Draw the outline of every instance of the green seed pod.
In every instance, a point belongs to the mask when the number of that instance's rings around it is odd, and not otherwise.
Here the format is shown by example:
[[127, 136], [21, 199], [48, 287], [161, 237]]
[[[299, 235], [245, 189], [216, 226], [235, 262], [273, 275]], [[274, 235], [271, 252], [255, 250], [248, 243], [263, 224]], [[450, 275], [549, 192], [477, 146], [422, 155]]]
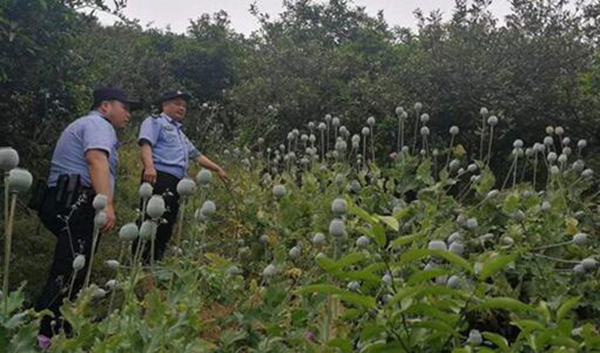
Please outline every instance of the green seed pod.
[[212, 172], [206, 169], [202, 169], [197, 175], [196, 179], [201, 186], [204, 187], [208, 186], [212, 179]]
[[279, 200], [286, 195], [286, 188], [282, 185], [275, 185], [273, 189], [273, 194], [276, 199]]
[[118, 289], [118, 283], [116, 280], [112, 279], [113, 280], [108, 280], [105, 285], [106, 288], [111, 291], [114, 291]]
[[488, 118], [488, 121], [487, 121], [490, 126], [496, 126], [498, 123], [498, 118], [496, 116], [492, 116]]
[[139, 195], [143, 200], [147, 200], [152, 196], [153, 192], [153, 188], [151, 184], [146, 182], [145, 182], [141, 184], [139, 190]]
[[116, 260], [108, 260], [104, 263], [108, 266], [107, 267], [113, 270], [117, 270], [118, 269], [120, 265], [118, 261]]
[[372, 127], [373, 126], [375, 125], [376, 121], [374, 117], [372, 116], [367, 119], [367, 124]]
[[135, 240], [138, 236], [139, 235], [139, 231], [137, 225], [134, 223], [128, 223], [121, 227], [120, 231], [119, 232], [119, 238], [123, 241], [131, 241]]
[[212, 201], [208, 200], [204, 202], [201, 209], [201, 213], [205, 216], [212, 216], [216, 211], [216, 204]]
[[458, 276], [454, 275], [450, 277], [447, 282], [447, 286], [453, 289], [458, 289], [460, 286], [462, 281], [460, 277]]
[[150, 220], [145, 220], [142, 224], [140, 228], [139, 235], [141, 240], [147, 241], [150, 240], [155, 237], [156, 232], [157, 228], [157, 224], [154, 222]]
[[573, 238], [573, 240], [572, 240], [574, 244], [582, 246], [588, 244], [589, 240], [589, 235], [585, 233], [577, 233]]
[[339, 198], [335, 198], [337, 199], [334, 199], [331, 205], [331, 209], [333, 214], [337, 217], [339, 217], [346, 214], [347, 212], [347, 203], [345, 199]]
[[85, 261], [85, 256], [82, 254], [80, 254], [76, 256], [72, 264], [72, 267], [74, 271], [78, 271], [83, 269], [85, 265], [86, 259]]
[[458, 242], [454, 242], [450, 244], [449, 251], [455, 254], [460, 256], [461, 255], [464, 253], [464, 246], [462, 243]]
[[357, 247], [363, 248], [368, 246], [370, 243], [370, 239], [366, 236], [362, 235], [364, 236], [359, 237], [356, 242]]
[[440, 240], [434, 240], [429, 242], [428, 247], [429, 250], [447, 250], [447, 246], [445, 242]]
[[329, 232], [332, 236], [337, 237], [344, 237], [346, 234], [345, 224], [343, 220], [339, 219], [333, 219], [330, 223], [329, 228]]
[[415, 111], [420, 112], [423, 106], [422, 107], [422, 103], [418, 102], [416, 104], [415, 102], [414, 109]]
[[449, 131], [451, 135], [455, 135], [454, 136], [458, 134], [460, 130], [459, 129], [457, 126], [452, 126]]
[[97, 287], [95, 287], [92, 295], [94, 300], [99, 300], [103, 299], [106, 295], [107, 293], [104, 289]]
[[188, 178], [182, 178], [177, 185], [177, 193], [181, 196], [183, 197], [187, 197], [192, 196], [196, 189], [196, 185], [194, 181], [192, 179]]
[[93, 206], [96, 211], [101, 211], [105, 209], [108, 203], [108, 199], [107, 196], [101, 194], [97, 194], [94, 198], [93, 202]]
[[107, 216], [107, 214], [103, 211], [99, 211], [101, 212], [97, 212], [94, 219], [94, 224], [98, 227], [100, 228], [106, 225], [108, 221]]
[[315, 245], [325, 245], [326, 243], [326, 239], [324, 234], [320, 233], [316, 233], [313, 237], [312, 239], [312, 243]]
[[301, 249], [297, 246], [295, 246], [291, 248], [289, 252], [289, 255], [291, 259], [296, 259], [300, 257], [301, 255]]
[[0, 170], [7, 171], [11, 170], [17, 167], [19, 163], [19, 155], [15, 149], [8, 147], [0, 148]]
[[586, 271], [590, 271], [594, 270], [597, 266], [598, 264], [596, 260], [592, 258], [587, 258], [583, 260], [582, 261], [581, 263], [582, 265]]
[[24, 169], [18, 168], [14, 168], [9, 171], [8, 182], [8, 188], [11, 193], [25, 193], [32, 186], [33, 178], [30, 172]]
[[351, 291], [358, 291], [360, 287], [360, 283], [357, 281], [353, 281], [349, 283], [348, 282], [347, 289]]
[[276, 275], [277, 273], [277, 269], [273, 264], [269, 264], [263, 271], [263, 273], [262, 273], [265, 278], [270, 278]]
[[476, 330], [471, 330], [469, 334], [469, 337], [467, 341], [470, 345], [477, 346], [481, 345], [483, 343], [483, 339], [481, 334], [480, 331]]
[[163, 215], [166, 210], [165, 203], [163, 197], [159, 195], [153, 195], [149, 200], [147, 206], [147, 213], [151, 218], [155, 219], [159, 218]]
[[231, 265], [228, 269], [227, 272], [228, 276], [233, 277], [237, 275], [241, 274], [241, 272], [239, 268], [235, 265]]

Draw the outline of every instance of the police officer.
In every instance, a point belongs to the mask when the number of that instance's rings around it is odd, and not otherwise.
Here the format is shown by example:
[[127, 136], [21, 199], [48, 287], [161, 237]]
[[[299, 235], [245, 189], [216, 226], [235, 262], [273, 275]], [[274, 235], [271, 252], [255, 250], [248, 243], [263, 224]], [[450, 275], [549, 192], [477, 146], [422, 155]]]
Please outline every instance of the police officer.
[[[194, 160], [205, 168], [215, 171], [222, 181], [227, 179], [226, 172], [220, 166], [198, 151], [196, 147], [191, 143], [182, 130], [182, 123], [187, 111], [187, 106], [190, 96], [182, 91], [171, 91], [163, 94], [161, 101], [162, 113], [159, 115], [147, 117], [143, 122], [140, 129], [138, 141], [140, 148], [143, 167], [142, 182], [147, 182], [153, 184], [154, 194], [163, 195], [167, 209], [163, 217], [167, 222], [160, 225], [157, 230], [155, 244], [154, 259], [161, 260], [172, 233], [179, 206], [179, 196], [176, 191], [177, 183], [187, 175], [189, 161]], [[150, 250], [147, 246], [143, 253], [144, 260], [148, 263], [150, 256]]]
[[[93, 199], [97, 193], [107, 196], [108, 200], [106, 209], [107, 221], [101, 232], [108, 232], [113, 228], [116, 219], [112, 201], [118, 158], [117, 154], [118, 142], [115, 128], [121, 129], [126, 126], [131, 116], [130, 111], [139, 107], [139, 103], [130, 101], [123, 90], [111, 88], [102, 88], [94, 91], [93, 96], [94, 101], [91, 112], [73, 122], [61, 133], [52, 157], [50, 172], [42, 203], [38, 211], [41, 221], [57, 238], [53, 260], [48, 279], [36, 304], [36, 310], [49, 309], [55, 314], [55, 322], [52, 326], [52, 316], [43, 316], [38, 338], [41, 349], [48, 349], [51, 337], [63, 326], [59, 310], [71, 281], [73, 274], [73, 262], [76, 255], [83, 254], [86, 259], [85, 267], [76, 273], [75, 285], [71, 292], [74, 297], [82, 285], [91, 251], [95, 211], [92, 205]], [[66, 321], [64, 329], [69, 329]]]

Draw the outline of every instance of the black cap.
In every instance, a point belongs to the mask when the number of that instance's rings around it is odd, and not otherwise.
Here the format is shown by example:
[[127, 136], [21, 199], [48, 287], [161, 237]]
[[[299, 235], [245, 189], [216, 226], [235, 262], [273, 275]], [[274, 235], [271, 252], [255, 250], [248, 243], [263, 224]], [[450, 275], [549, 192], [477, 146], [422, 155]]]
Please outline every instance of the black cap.
[[188, 94], [180, 90], [176, 90], [178, 91], [168, 91], [164, 93], [163, 94], [161, 98], [161, 103], [179, 98], [183, 98], [186, 102], [190, 100], [191, 98], [192, 97]]
[[126, 93], [123, 90], [115, 88], [100, 88], [93, 91], [94, 102], [93, 106], [96, 106], [100, 103], [104, 101], [109, 101], [116, 100], [128, 105], [131, 111], [135, 110], [140, 109], [142, 105], [140, 102], [129, 100]]

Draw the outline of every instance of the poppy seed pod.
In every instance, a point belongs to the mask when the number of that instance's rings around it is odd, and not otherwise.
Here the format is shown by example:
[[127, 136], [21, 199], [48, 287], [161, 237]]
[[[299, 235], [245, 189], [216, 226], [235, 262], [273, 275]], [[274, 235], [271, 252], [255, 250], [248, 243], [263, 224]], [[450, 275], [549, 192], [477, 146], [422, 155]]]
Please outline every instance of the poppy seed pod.
[[259, 145], [265, 144], [263, 143], [265, 142], [264, 138], [260, 137], [257, 141]]
[[273, 194], [275, 198], [279, 200], [280, 199], [286, 194], [286, 188], [282, 185], [275, 185], [273, 189]]
[[146, 211], [149, 216], [154, 219], [161, 217], [165, 212], [166, 211], [165, 204], [163, 197], [159, 195], [153, 195], [148, 202]]
[[325, 245], [326, 243], [326, 239], [324, 234], [322, 233], [317, 233], [313, 236], [312, 241], [312, 243], [315, 245]]
[[363, 135], [366, 136], [370, 134], [370, 129], [368, 127], [364, 127], [361, 132], [362, 132]]
[[327, 125], [326, 124], [321, 122], [320, 124], [319, 122], [318, 128], [319, 130], [324, 131], [327, 129]]
[[208, 200], [204, 202], [201, 208], [201, 213], [206, 216], [210, 216], [214, 214], [216, 211], [216, 204], [212, 201]]
[[329, 123], [331, 121], [332, 117], [332, 115], [330, 114], [326, 114], [325, 118], [324, 119], [325, 121]]
[[265, 267], [262, 274], [264, 277], [269, 278], [275, 276], [277, 273], [277, 269], [273, 264], [269, 264], [269, 265]]
[[558, 157], [556, 153], [554, 152], [550, 152], [547, 157], [548, 162], [552, 163], [556, 162], [556, 161]]
[[299, 258], [301, 255], [301, 249], [297, 246], [295, 246], [291, 248], [288, 254], [291, 257], [289, 258], [295, 259]]
[[147, 182], [145, 182], [141, 184], [139, 190], [139, 195], [141, 199], [146, 200], [147, 200], [152, 196], [153, 192], [153, 188], [151, 184]]
[[362, 235], [364, 236], [359, 237], [356, 242], [357, 247], [364, 248], [362, 247], [367, 247], [370, 243], [370, 239], [366, 236]]
[[573, 243], [579, 245], [586, 245], [589, 241], [589, 235], [585, 233], [577, 233], [573, 238]]
[[485, 118], [486, 117], [488, 116], [489, 112], [487, 108], [486, 107], [482, 107], [480, 110], [480, 115]]
[[563, 128], [559, 126], [560, 127], [556, 127], [554, 132], [555, 132], [556, 135], [561, 136], [564, 134], [564, 130]]
[[347, 203], [345, 199], [339, 198], [335, 198], [337, 199], [334, 199], [331, 205], [331, 209], [333, 214], [338, 217], [343, 215], [347, 213]]
[[449, 164], [449, 169], [453, 171], [458, 169], [460, 165], [460, 161], [456, 159], [453, 159]]
[[429, 250], [442, 250], [446, 251], [447, 250], [447, 246], [445, 242], [440, 240], [434, 240], [429, 242], [428, 247]]
[[309, 122], [308, 124], [308, 128], [311, 130], [315, 128], [315, 123], [313, 122]]
[[[117, 281], [113, 279], [112, 280], [108, 280], [105, 285], [105, 286], [108, 290], [113, 291], [117, 289], [118, 289], [118, 281]], [[114, 261], [113, 259], [112, 261]], [[117, 263], [118, 265], [118, 262]]]
[[120, 265], [118, 261], [116, 260], [106, 260], [105, 263], [107, 267], [113, 270], [117, 270], [118, 269]]
[[568, 145], [571, 143], [571, 139], [568, 137], [564, 137], [562, 141], [563, 145], [567, 146]]
[[106, 295], [106, 291], [104, 289], [97, 287], [95, 287], [92, 295], [95, 300], [99, 300], [103, 299]]
[[339, 118], [335, 117], [332, 120], [332, 126], [336, 127], [340, 125], [340, 121]]
[[498, 118], [495, 116], [490, 116], [487, 121], [487, 123], [491, 126], [496, 126], [498, 123]]
[[549, 135], [553, 135], [555, 130], [554, 131], [554, 127], [550, 126], [547, 126], [546, 129], [546, 133]]
[[4, 148], [0, 148], [0, 170], [8, 171], [17, 167], [19, 163], [19, 157], [18, 153], [15, 149], [8, 147]]
[[308, 135], [304, 134], [302, 134], [301, 137], [301, 141], [306, 142], [308, 142], [309, 138]]
[[483, 343], [483, 339], [481, 334], [480, 331], [476, 330], [471, 330], [469, 334], [469, 338], [468, 338], [467, 342], [472, 345], [477, 346], [481, 345]]
[[578, 149], [584, 149], [587, 145], [587, 141], [583, 139], [581, 140], [579, 140], [577, 145], [578, 147]]
[[520, 139], [518, 139], [513, 142], [513, 147], [516, 148], [523, 148], [523, 144], [524, 145], [522, 140]]
[[195, 211], [194, 216], [195, 220], [199, 222], [204, 222], [208, 220], [208, 216], [204, 214], [203, 213], [201, 208], [199, 208]]
[[543, 141], [543, 144], [546, 146], [551, 146], [554, 142], [553, 138], [550, 136], [546, 136]]
[[420, 118], [421, 123], [426, 124], [428, 123], [430, 119], [429, 115], [425, 113], [426, 114], [422, 114]]
[[30, 172], [24, 169], [18, 168], [14, 168], [9, 171], [8, 182], [8, 188], [11, 193], [23, 193], [27, 191], [31, 187], [33, 180], [33, 178]]
[[395, 114], [399, 116], [400, 118], [401, 116], [404, 111], [403, 107], [399, 107], [401, 106], [397, 107], [396, 106], [395, 113]]
[[309, 137], [309, 141], [312, 143], [316, 142], [316, 136], [313, 134], [312, 133]]
[[192, 195], [196, 189], [196, 184], [192, 179], [188, 178], [183, 178], [178, 182], [177, 187], [177, 192], [180, 196], [184, 197], [188, 197]]
[[457, 135], [459, 132], [459, 128], [456, 126], [452, 126], [449, 131], [451, 135]]
[[139, 231], [137, 225], [134, 223], [128, 223], [121, 227], [120, 231], [119, 232], [119, 238], [123, 241], [131, 241], [135, 240], [138, 236], [139, 235]]
[[372, 116], [367, 119], [367, 124], [372, 127], [373, 126], [374, 126], [376, 122], [375, 117]]
[[95, 216], [94, 220], [94, 224], [98, 227], [102, 227], [106, 225], [108, 221], [107, 216], [107, 214], [103, 211], [99, 211]]
[[425, 126], [421, 128], [421, 135], [424, 136], [429, 136], [430, 132], [429, 128], [426, 126]]
[[85, 265], [85, 256], [82, 254], [78, 254], [73, 261], [72, 266], [72, 267], [74, 271], [78, 271], [83, 269]]
[[332, 236], [337, 237], [344, 237], [346, 234], [345, 224], [343, 220], [339, 219], [336, 218], [331, 221], [329, 227], [329, 232]]
[[108, 200], [106, 196], [101, 194], [97, 194], [94, 198], [93, 202], [93, 206], [96, 211], [100, 211], [104, 209], [107, 206]]
[[416, 104], [415, 102], [414, 109], [414, 110], [418, 112], [421, 111], [422, 107], [422, 103], [418, 102]]
[[157, 225], [156, 222], [149, 220], [145, 220], [142, 224], [140, 228], [139, 235], [141, 240], [143, 240], [147, 241], [153, 238], [154, 238], [157, 229]]
[[212, 179], [212, 172], [206, 169], [202, 169], [197, 175], [196, 179], [201, 186], [206, 186], [210, 183]]

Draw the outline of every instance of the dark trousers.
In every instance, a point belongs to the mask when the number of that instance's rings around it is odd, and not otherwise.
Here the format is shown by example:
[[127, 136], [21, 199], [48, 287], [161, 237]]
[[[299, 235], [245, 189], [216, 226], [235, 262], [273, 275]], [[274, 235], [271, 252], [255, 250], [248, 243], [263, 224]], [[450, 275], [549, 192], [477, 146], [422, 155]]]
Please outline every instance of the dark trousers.
[[[84, 254], [86, 259], [85, 267], [77, 272], [71, 297], [71, 301], [83, 285], [91, 253], [95, 212], [92, 203], [94, 196], [90, 189], [83, 191], [73, 206], [68, 208], [64, 205], [60, 205], [56, 200], [57, 188], [50, 188], [45, 191], [42, 203], [38, 212], [43, 225], [56, 236], [57, 240], [54, 253], [54, 258], [50, 270], [49, 277], [35, 306], [36, 311], [48, 309], [54, 313], [55, 322], [52, 326], [52, 317], [48, 315], [44, 316], [41, 322], [40, 333], [51, 338], [63, 325], [59, 309], [68, 293], [73, 275], [73, 260], [79, 254]], [[64, 327], [68, 332], [69, 326], [66, 322]]]
[[[157, 261], [162, 259], [173, 231], [179, 209], [179, 196], [176, 190], [180, 179], [168, 173], [157, 171], [157, 179], [153, 186], [153, 194], [163, 196], [165, 202], [166, 210], [162, 218], [166, 219], [166, 223], [162, 223], [158, 226], [155, 240], [154, 259]], [[151, 246], [150, 242], [146, 242], [143, 247], [142, 258], [145, 264], [150, 263], [151, 253]], [[138, 240], [133, 242], [132, 251], [134, 255], [138, 245]], [[144, 219], [150, 218], [145, 213]]]

